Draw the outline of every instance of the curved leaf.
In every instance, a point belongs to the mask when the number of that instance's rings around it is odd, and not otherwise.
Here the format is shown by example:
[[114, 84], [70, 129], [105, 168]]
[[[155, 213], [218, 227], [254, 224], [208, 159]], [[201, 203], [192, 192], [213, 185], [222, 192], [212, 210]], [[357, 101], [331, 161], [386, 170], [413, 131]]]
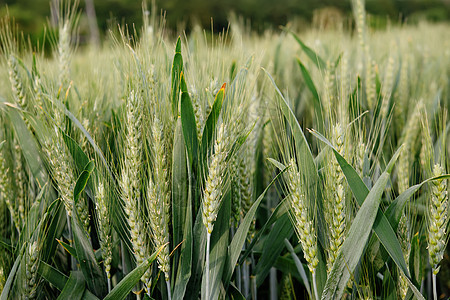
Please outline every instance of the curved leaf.
[[[228, 257], [226, 267], [224, 272], [223, 281], [225, 287], [229, 283], [235, 267], [241, 253], [241, 249], [242, 249], [248, 235], [248, 232], [257, 210], [257, 209], [264, 198], [266, 193], [278, 178], [284, 173], [286, 169], [284, 169], [276, 176], [261, 194], [248, 211], [244, 218], [241, 222], [228, 248]], [[268, 225], [269, 221], [273, 220], [272, 216], [277, 215], [278, 210], [281, 205], [279, 205], [272, 215], [268, 222], [263, 227], [258, 233], [258, 238], [260, 232], [264, 232], [265, 228], [271, 225]], [[249, 248], [253, 248], [252, 244]], [[253, 239], [256, 240], [257, 236]], [[255, 244], [252, 242], [253, 246]]]
[[355, 269], [362, 255], [377, 215], [379, 206], [384, 189], [390, 177], [390, 173], [394, 164], [398, 157], [400, 152], [401, 147], [394, 155], [390, 162], [386, 171], [382, 173], [372, 189], [367, 196], [353, 221], [346, 238], [339, 252], [331, 271], [330, 272], [322, 295], [322, 299], [340, 299], [344, 293], [347, 283]]
[[132, 271], [119, 282], [103, 300], [122, 300], [126, 298], [128, 294], [132, 291], [133, 287], [137, 284], [155, 259], [166, 245], [163, 245], [156, 251], [145, 261], [143, 262]]
[[285, 238], [289, 239], [294, 232], [289, 215], [285, 214], [275, 223], [266, 240], [265, 241], [262, 254], [257, 264], [255, 269], [256, 281], [257, 286], [261, 285], [268, 274], [271, 268], [282, 251], [285, 246], [284, 242], [283, 242]]
[[82, 299], [82, 297], [85, 291], [86, 287], [85, 286], [85, 282], [82, 273], [79, 271], [72, 271], [61, 293], [57, 299], [58, 300], [66, 300], [64, 299], [70, 300], [68, 299], [73, 300]]
[[290, 254], [294, 261], [296, 267], [304, 283], [306, 289], [310, 298], [311, 300], [312, 298], [311, 289], [309, 281], [304, 268], [303, 265], [298, 257], [295, 252], [294, 249], [289, 241], [290, 240], [285, 239], [284, 242]]
[[311, 92], [313, 94], [313, 98], [314, 110], [317, 117], [317, 123], [319, 127], [319, 131], [322, 131], [323, 125], [322, 105], [320, 99], [319, 95], [312, 79], [311, 78], [309, 73], [305, 66], [302, 63], [298, 57], [297, 61], [302, 73], [303, 77], [308, 88]]
[[[106, 284], [104, 275], [101, 268], [98, 264], [94, 254], [94, 251], [87, 237], [87, 233], [85, 231], [80, 225], [77, 210], [74, 208], [71, 220], [73, 234], [74, 246], [82, 273], [83, 272], [88, 288], [97, 296], [102, 296], [106, 290]], [[93, 162], [91, 161], [86, 166], [76, 183], [74, 190], [74, 200], [76, 204], [79, 197], [89, 179], [90, 175], [93, 170]]]
[[326, 65], [324, 61], [317, 53], [307, 46], [301, 40], [296, 34], [291, 31], [290, 32], [290, 33], [301, 47], [302, 49], [311, 61], [317, 66], [320, 71], [324, 71], [326, 69]]

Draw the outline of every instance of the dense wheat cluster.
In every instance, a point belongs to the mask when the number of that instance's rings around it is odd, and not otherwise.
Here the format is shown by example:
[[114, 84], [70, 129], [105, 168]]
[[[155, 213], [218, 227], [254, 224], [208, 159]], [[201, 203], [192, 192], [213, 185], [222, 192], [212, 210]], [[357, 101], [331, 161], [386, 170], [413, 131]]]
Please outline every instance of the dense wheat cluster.
[[257, 35], [232, 18], [229, 31], [216, 35], [197, 28], [176, 39], [153, 14], [144, 13], [144, 27], [132, 33], [121, 27], [111, 31], [101, 48], [90, 46], [77, 47], [77, 7], [62, 7], [51, 56], [30, 50], [24, 44], [12, 20], [5, 16], [0, 25], [1, 47], [0, 74], [0, 299], [213, 299], [411, 299], [436, 299], [447, 292], [443, 279], [449, 224], [448, 178], [450, 150], [448, 109], [450, 104], [450, 40], [448, 24], [393, 25], [382, 31], [368, 28], [363, 0], [354, 2], [355, 29], [311, 29], [299, 33], [289, 26]]

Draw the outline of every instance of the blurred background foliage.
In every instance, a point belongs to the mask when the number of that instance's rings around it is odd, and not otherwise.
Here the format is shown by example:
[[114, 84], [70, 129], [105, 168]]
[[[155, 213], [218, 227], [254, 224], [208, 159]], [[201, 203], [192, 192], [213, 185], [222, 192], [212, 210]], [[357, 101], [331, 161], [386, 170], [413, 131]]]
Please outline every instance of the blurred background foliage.
[[[328, 27], [338, 24], [347, 24], [351, 27], [351, 0], [226, 0], [156, 0], [154, 4], [159, 12], [166, 14], [166, 28], [170, 31], [188, 30], [195, 25], [199, 25], [203, 28], [211, 28], [211, 19], [213, 19], [214, 31], [221, 31], [227, 27], [229, 16], [234, 14], [240, 17], [253, 29], [259, 32], [285, 24], [290, 21], [295, 21], [300, 30], [311, 26]], [[372, 27], [383, 27], [389, 22], [403, 22], [414, 23], [424, 19], [437, 22], [450, 20], [450, 0], [366, 0], [366, 9], [371, 16], [370, 23]], [[133, 24], [139, 29], [142, 24], [142, 0], [80, 0], [80, 8], [83, 12], [80, 20], [81, 36], [81, 45], [86, 41], [90, 32], [86, 9], [86, 4], [93, 3], [100, 32], [100, 36], [104, 36], [108, 29], [119, 24]], [[44, 26], [49, 23], [50, 13], [50, 1], [60, 0], [0, 0], [0, 16], [4, 16], [8, 11], [25, 35], [30, 37], [33, 44], [44, 37]]]

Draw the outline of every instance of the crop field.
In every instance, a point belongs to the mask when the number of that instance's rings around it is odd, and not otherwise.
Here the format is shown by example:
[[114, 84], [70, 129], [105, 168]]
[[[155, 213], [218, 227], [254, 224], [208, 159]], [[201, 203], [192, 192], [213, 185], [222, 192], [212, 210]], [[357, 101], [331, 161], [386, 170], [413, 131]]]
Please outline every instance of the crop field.
[[240, 18], [231, 18], [229, 29], [217, 35], [196, 26], [187, 34], [176, 35], [165, 28], [164, 19], [153, 12], [143, 14], [143, 28], [120, 26], [111, 30], [101, 46], [79, 44], [79, 9], [75, 6], [61, 4], [57, 28], [48, 31], [53, 51], [44, 53], [42, 45], [30, 45], [7, 15], [0, 22], [0, 299], [409, 299], [447, 299], [450, 295], [449, 221], [448, 182], [450, 170], [450, 25], [446, 23], [389, 24], [383, 29], [370, 28], [363, 0], [353, 1], [353, 26], [337, 26], [299, 31], [294, 23], [256, 35]]

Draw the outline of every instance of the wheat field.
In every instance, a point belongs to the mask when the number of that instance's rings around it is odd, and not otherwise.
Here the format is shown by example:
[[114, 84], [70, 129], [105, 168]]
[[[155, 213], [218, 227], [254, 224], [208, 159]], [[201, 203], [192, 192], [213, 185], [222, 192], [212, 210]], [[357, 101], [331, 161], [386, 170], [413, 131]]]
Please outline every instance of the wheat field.
[[446, 253], [449, 227], [448, 185], [450, 160], [450, 121], [447, 114], [450, 104], [450, 28], [448, 24], [390, 25], [381, 31], [368, 26], [363, 0], [353, 1], [354, 27], [313, 28], [299, 32], [294, 23], [256, 35], [239, 19], [232, 16], [228, 30], [216, 35], [197, 27], [179, 37], [165, 28], [163, 18], [143, 10], [144, 27], [113, 27], [101, 47], [78, 44], [79, 9], [67, 3], [61, 7], [57, 28], [49, 29], [53, 50], [48, 54], [37, 45], [29, 45], [8, 15], [0, 22], [0, 299], [343, 299], [440, 299], [449, 297], [450, 260]]

